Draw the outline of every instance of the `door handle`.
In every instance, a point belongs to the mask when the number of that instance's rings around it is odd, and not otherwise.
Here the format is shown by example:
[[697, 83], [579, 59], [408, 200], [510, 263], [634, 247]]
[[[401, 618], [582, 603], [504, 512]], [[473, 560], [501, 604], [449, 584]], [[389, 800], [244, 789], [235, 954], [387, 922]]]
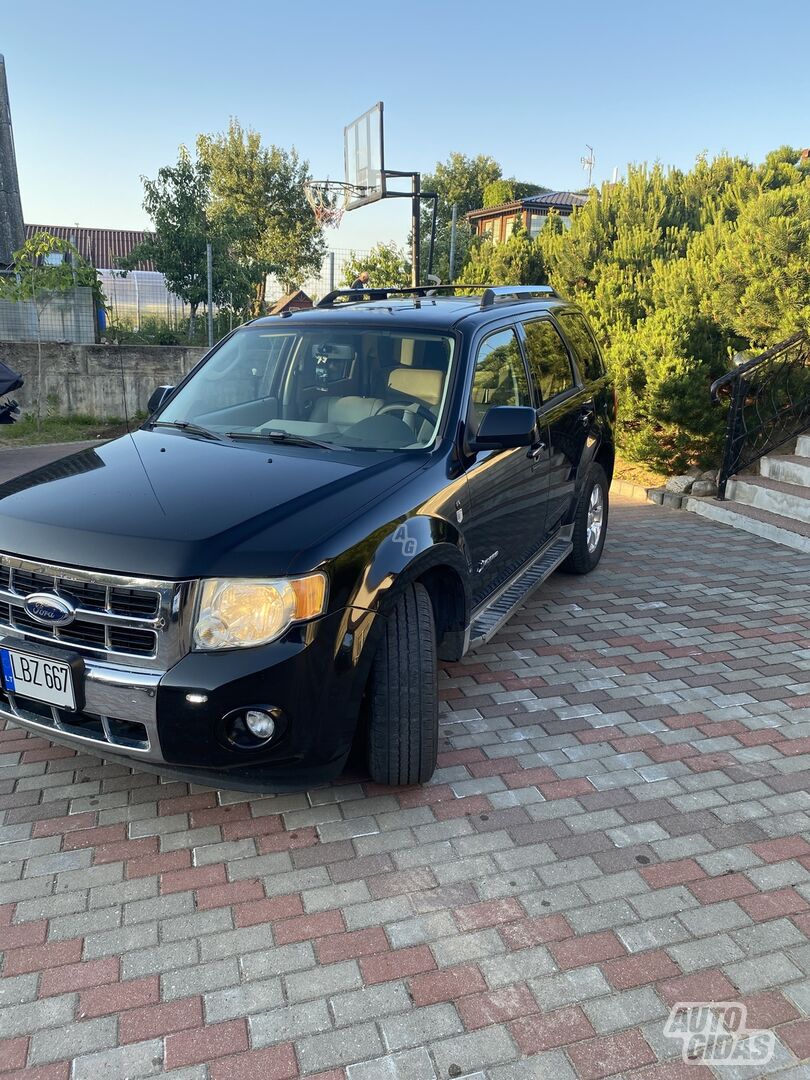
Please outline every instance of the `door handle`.
[[527, 457], [535, 461], [539, 459], [541, 455], [547, 448], [545, 443], [539, 442], [531, 447], [527, 453]]
[[591, 427], [595, 414], [593, 409], [585, 406], [580, 413], [580, 421], [583, 427], [587, 429]]

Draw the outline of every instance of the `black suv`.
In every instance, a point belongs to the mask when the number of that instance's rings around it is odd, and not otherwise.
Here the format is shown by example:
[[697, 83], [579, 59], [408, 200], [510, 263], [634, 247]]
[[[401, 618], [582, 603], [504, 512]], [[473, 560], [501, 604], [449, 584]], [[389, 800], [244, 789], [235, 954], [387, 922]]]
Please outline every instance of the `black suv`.
[[597, 344], [581, 311], [546, 287], [485, 287], [482, 295], [440, 295], [429, 289], [330, 293], [314, 310], [256, 320], [224, 338], [176, 388], [159, 388], [150, 402], [151, 417], [139, 430], [100, 447], [80, 452], [0, 486], [0, 717], [73, 746], [202, 782], [279, 790], [334, 778], [362, 739], [374, 781], [407, 785], [430, 779], [437, 757], [437, 658], [455, 661], [490, 638], [533, 589], [557, 567], [583, 574], [596, 567], [604, 545], [614, 453], [615, 400]]

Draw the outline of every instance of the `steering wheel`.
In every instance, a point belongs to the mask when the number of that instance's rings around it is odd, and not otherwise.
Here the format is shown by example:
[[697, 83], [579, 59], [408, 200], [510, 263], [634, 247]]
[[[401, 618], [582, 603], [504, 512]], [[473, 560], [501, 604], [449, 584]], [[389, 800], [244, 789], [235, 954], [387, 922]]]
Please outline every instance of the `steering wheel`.
[[419, 416], [432, 427], [435, 428], [437, 418], [424, 403], [420, 402], [407, 403], [404, 402], [400, 403], [395, 403], [385, 406], [378, 411], [375, 415], [380, 416], [387, 413], [398, 412], [402, 414], [403, 421], [407, 422], [406, 416], [411, 415]]

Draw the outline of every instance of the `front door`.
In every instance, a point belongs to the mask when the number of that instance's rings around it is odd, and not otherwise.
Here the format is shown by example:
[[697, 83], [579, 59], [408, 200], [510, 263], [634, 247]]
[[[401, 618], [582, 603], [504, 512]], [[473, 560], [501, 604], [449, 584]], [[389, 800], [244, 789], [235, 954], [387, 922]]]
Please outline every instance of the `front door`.
[[549, 487], [546, 531], [554, 531], [562, 523], [570, 523], [578, 470], [594, 416], [594, 407], [590, 392], [580, 384], [568, 350], [559, 332], [549, 318], [540, 318], [522, 323], [529, 366], [536, 393], [541, 401], [539, 416], [548, 434], [549, 454]]
[[[467, 471], [471, 511], [465, 534], [472, 565], [473, 604], [477, 605], [500, 586], [542, 545], [545, 529], [545, 506], [548, 484], [548, 462], [546, 446], [539, 442], [537, 446], [478, 452]], [[515, 329], [507, 327], [488, 334], [478, 345], [472, 383], [468, 423], [470, 434], [474, 435], [489, 407], [507, 405], [535, 406], [529, 383], [525, 362]]]

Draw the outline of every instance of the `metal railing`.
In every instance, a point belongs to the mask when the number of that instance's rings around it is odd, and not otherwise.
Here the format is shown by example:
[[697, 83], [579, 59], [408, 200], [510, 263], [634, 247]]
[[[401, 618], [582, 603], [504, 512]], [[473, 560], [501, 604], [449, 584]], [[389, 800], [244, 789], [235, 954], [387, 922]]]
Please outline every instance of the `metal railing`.
[[712, 401], [716, 403], [725, 398], [729, 399], [728, 415], [723, 458], [718, 481], [718, 497], [723, 500], [729, 479], [768, 453], [784, 445], [810, 428], [810, 337], [801, 332], [782, 342], [717, 379], [711, 386]]

